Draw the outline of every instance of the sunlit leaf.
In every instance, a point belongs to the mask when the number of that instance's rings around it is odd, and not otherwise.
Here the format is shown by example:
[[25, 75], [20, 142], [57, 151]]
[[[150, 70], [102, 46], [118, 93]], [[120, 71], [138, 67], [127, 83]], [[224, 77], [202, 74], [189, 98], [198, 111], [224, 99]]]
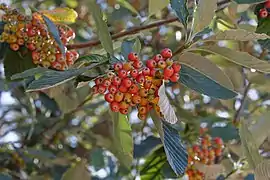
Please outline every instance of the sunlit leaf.
[[170, 0], [170, 3], [172, 8], [175, 12], [178, 18], [183, 25], [187, 28], [187, 23], [189, 15], [188, 9], [187, 6], [187, 0]]
[[195, 34], [203, 30], [207, 27], [208, 27], [215, 15], [215, 12], [217, 8], [217, 0], [200, 0], [195, 10], [194, 21], [194, 28], [193, 33]]
[[164, 118], [165, 121], [171, 123], [171, 124], [175, 124], [178, 120], [177, 116], [176, 115], [173, 107], [171, 106], [168, 98], [165, 91], [165, 85], [163, 84], [159, 89], [158, 93], [159, 97], [158, 105], [160, 108], [161, 113], [163, 114]]
[[239, 133], [242, 145], [244, 152], [245, 155], [248, 161], [249, 167], [255, 170], [257, 164], [258, 164], [262, 162], [262, 158], [259, 152], [258, 146], [257, 146], [253, 136], [248, 128], [247, 124], [243, 121], [241, 121], [241, 125], [239, 129]]
[[75, 22], [78, 15], [76, 11], [67, 7], [62, 7], [64, 8], [56, 8], [52, 10], [48, 10], [38, 11], [50, 19], [51, 21], [59, 23], [73, 23]]
[[261, 60], [245, 52], [242, 52], [230, 49], [225, 47], [213, 46], [201, 46], [196, 49], [196, 50], [203, 51], [215, 54], [221, 56], [229, 61], [244, 67], [252, 69], [255, 69], [260, 72], [266, 73], [270, 73], [270, 63], [266, 61]]
[[241, 4], [256, 4], [261, 3], [266, 1], [264, 0], [234, 0], [236, 3]]
[[118, 3], [123, 7], [131, 11], [133, 14], [138, 15], [139, 14], [137, 10], [126, 0], [117, 0]]
[[72, 167], [65, 172], [61, 179], [62, 180], [70, 180], [79, 179], [84, 180], [82, 179], [89, 180], [91, 179], [91, 176], [87, 168], [87, 163], [83, 160], [82, 160], [73, 167]]
[[149, 0], [148, 11], [148, 12], [150, 16], [159, 12], [166, 7], [168, 6], [166, 5], [168, 5], [170, 1], [168, 0]]
[[268, 180], [270, 177], [270, 162], [269, 160], [265, 160], [259, 164], [257, 164], [255, 171], [255, 180]]
[[77, 59], [75, 63], [86, 63], [84, 64], [96, 63], [105, 62], [109, 60], [107, 56], [100, 55], [98, 54], [89, 54], [91, 55], [87, 55], [79, 57], [79, 59]]
[[103, 19], [103, 15], [101, 10], [99, 6], [97, 5], [95, 0], [89, 0], [88, 3], [88, 5], [91, 10], [91, 12], [95, 21], [97, 29], [97, 33], [99, 38], [101, 42], [101, 44], [106, 51], [112, 55], [113, 55], [114, 50], [113, 49], [112, 39], [108, 29], [108, 27], [104, 20]]

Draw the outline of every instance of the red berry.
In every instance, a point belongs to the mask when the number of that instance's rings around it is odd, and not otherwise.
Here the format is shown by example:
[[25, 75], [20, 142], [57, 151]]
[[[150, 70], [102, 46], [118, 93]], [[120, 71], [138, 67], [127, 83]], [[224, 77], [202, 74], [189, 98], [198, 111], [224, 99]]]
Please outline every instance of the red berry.
[[59, 62], [64, 62], [65, 61], [65, 57], [62, 55], [64, 54], [58, 53], [54, 56], [56, 56], [56, 60]]
[[133, 53], [129, 53], [128, 56], [128, 60], [133, 61], [138, 61], [139, 59], [137, 54], [132, 52]]
[[148, 67], [144, 67], [146, 68], [143, 68], [142, 73], [144, 76], [149, 76], [150, 74], [150, 69]]
[[128, 88], [131, 87], [132, 83], [132, 82], [129, 78], [125, 78], [122, 82], [121, 84]]
[[268, 15], [268, 11], [264, 8], [260, 10], [259, 13], [260, 17], [262, 18], [266, 18]]
[[35, 29], [33, 28], [28, 28], [27, 33], [28, 36], [31, 37], [35, 36], [37, 33]]
[[109, 79], [105, 79], [103, 82], [103, 84], [105, 87], [109, 87], [111, 85], [111, 81]]
[[112, 102], [110, 105], [111, 110], [114, 112], [119, 112], [119, 103], [117, 102]]
[[138, 86], [135, 84], [134, 84], [129, 88], [129, 92], [132, 94], [136, 94], [139, 90]]
[[173, 68], [175, 73], [179, 72], [181, 68], [181, 65], [178, 63], [174, 63], [172, 64], [172, 68]]
[[218, 148], [216, 149], [215, 150], [215, 155], [217, 156], [221, 156], [222, 154], [222, 149]]
[[133, 67], [137, 69], [140, 69], [142, 66], [143, 65], [141, 61], [136, 61], [133, 63]]
[[55, 61], [51, 63], [51, 66], [55, 69], [61, 70], [64, 69], [64, 65], [59, 62]]
[[223, 141], [220, 137], [216, 137], [215, 139], [214, 137], [214, 142], [218, 145], [223, 145]]
[[167, 78], [171, 77], [174, 73], [174, 69], [171, 67], [166, 67], [164, 70], [164, 78], [166, 78], [167, 76]]
[[102, 77], [98, 77], [100, 78], [97, 78], [94, 80], [96, 85], [100, 85], [103, 81], [104, 79]]
[[125, 115], [128, 114], [128, 109], [120, 109], [120, 113]]
[[128, 92], [128, 88], [126, 86], [122, 85], [120, 85], [119, 90], [120, 92], [124, 93]]
[[150, 89], [151, 85], [152, 85], [152, 81], [150, 80], [145, 80], [144, 85], [145, 90], [146, 89]]
[[18, 44], [10, 44], [10, 48], [14, 51], [18, 51], [20, 47]]
[[114, 70], [117, 71], [121, 70], [123, 68], [123, 64], [120, 62], [118, 62], [114, 64]]
[[165, 61], [161, 60], [158, 62], [158, 67], [162, 69], [163, 69], [167, 66]]
[[136, 80], [139, 84], [143, 84], [145, 82], [145, 78], [144, 75], [141, 74], [137, 76]]
[[173, 82], [177, 82], [178, 81], [180, 77], [178, 73], [174, 73], [170, 78], [170, 81]]
[[138, 70], [137, 69], [133, 69], [130, 73], [130, 75], [134, 78], [136, 78], [138, 75]]
[[115, 94], [117, 91], [117, 87], [114, 85], [110, 85], [108, 89], [108, 90], [111, 94]]
[[195, 152], [199, 152], [200, 151], [200, 147], [198, 145], [194, 145], [193, 148], [194, 153]]
[[77, 51], [73, 50], [71, 51], [69, 51], [73, 54], [74, 58], [74, 62], [75, 61], [79, 58], [79, 53]]
[[69, 61], [73, 61], [74, 60], [74, 56], [72, 52], [68, 51], [66, 53], [66, 60]]
[[168, 48], [164, 48], [166, 49], [163, 49], [161, 53], [162, 57], [168, 59], [166, 58], [171, 58], [172, 56], [172, 51]]
[[116, 77], [113, 77], [112, 82], [113, 85], [118, 86], [121, 84], [121, 80], [118, 76], [114, 76]]
[[33, 43], [29, 43], [28, 42], [27, 47], [30, 51], [34, 51], [36, 48], [34, 44]]
[[155, 68], [157, 64], [155, 60], [150, 59], [146, 61], [146, 66], [151, 69]]
[[114, 97], [113, 94], [108, 93], [104, 95], [105, 100], [110, 103], [114, 101]]
[[106, 87], [102, 85], [98, 85], [98, 92], [101, 94], [105, 93], [106, 89]]
[[156, 57], [155, 55], [153, 59], [157, 62], [162, 60], [163, 62], [164, 59], [161, 54], [157, 54]]
[[118, 74], [121, 79], [122, 77], [122, 79], [127, 77], [127, 71], [122, 69], [120, 70], [119, 70]]
[[33, 51], [32, 54], [32, 58], [35, 62], [36, 61], [40, 59], [40, 53], [35, 51]]
[[151, 77], [154, 77], [156, 72], [156, 70], [155, 69], [151, 69], [150, 74]]
[[76, 35], [75, 33], [71, 28], [66, 34], [67, 38], [72, 39], [74, 39]]
[[270, 8], [270, 1], [269, 0], [265, 2], [264, 7], [266, 8]]

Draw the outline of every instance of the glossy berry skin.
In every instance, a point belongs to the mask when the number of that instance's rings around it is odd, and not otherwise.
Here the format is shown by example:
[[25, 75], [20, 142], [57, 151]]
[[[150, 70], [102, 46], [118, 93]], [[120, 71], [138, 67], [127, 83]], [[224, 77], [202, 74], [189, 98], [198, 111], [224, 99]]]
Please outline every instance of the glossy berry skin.
[[131, 79], [127, 78], [125, 78], [124, 80], [123, 78], [121, 85], [122, 85], [128, 88], [131, 87], [132, 83]]
[[172, 56], [172, 51], [168, 48], [166, 48], [162, 50], [161, 53], [162, 57], [168, 59], [166, 58], [171, 58]]
[[145, 90], [146, 89], [150, 89], [151, 85], [152, 85], [152, 81], [150, 80], [145, 80], [144, 85]]
[[155, 55], [153, 59], [157, 62], [162, 60], [163, 62], [164, 59], [161, 54], [157, 54], [156, 57]]
[[120, 113], [125, 115], [128, 114], [128, 109], [120, 109]]
[[114, 85], [110, 85], [108, 89], [108, 90], [111, 94], [115, 94], [117, 91], [117, 87]]
[[270, 1], [269, 0], [265, 2], [264, 7], [266, 8], [270, 8]]
[[139, 89], [137, 85], [135, 84], [133, 84], [129, 89], [129, 93], [134, 94], [138, 93]]
[[136, 69], [140, 69], [142, 66], [143, 65], [141, 61], [136, 61], [133, 63], [133, 67]]
[[122, 85], [120, 85], [119, 90], [120, 92], [124, 93], [128, 92], [128, 88], [126, 86]]
[[138, 70], [137, 69], [133, 69], [130, 73], [130, 75], [134, 78], [136, 78], [138, 75]]
[[111, 110], [114, 112], [119, 112], [119, 103], [117, 102], [112, 102], [110, 105]]
[[155, 69], [151, 69], [150, 74], [151, 77], [154, 77], [156, 72], [156, 70]]
[[122, 92], [118, 91], [114, 96], [114, 100], [117, 102], [121, 102], [123, 100], [124, 96], [124, 94]]
[[145, 98], [145, 96], [146, 98], [148, 94], [148, 90], [144, 89], [140, 89], [139, 94], [140, 96]]
[[127, 71], [128, 71], [132, 69], [132, 64], [129, 62], [127, 62], [123, 64], [123, 69]]
[[158, 67], [162, 69], [164, 69], [167, 65], [165, 61], [162, 60], [158, 62]]
[[264, 8], [259, 11], [259, 16], [262, 18], [266, 18], [268, 15], [268, 11]]
[[122, 69], [120, 71], [119, 69], [118, 75], [121, 79], [122, 77], [122, 79], [127, 77], [127, 71]]
[[120, 62], [118, 62], [114, 64], [114, 70], [117, 71], [121, 70], [123, 68], [123, 64]]
[[138, 109], [139, 114], [147, 114], [147, 107], [143, 106], [140, 106]]
[[144, 67], [146, 68], [143, 68], [142, 73], [144, 76], [149, 76], [151, 71], [150, 70], [148, 67]]
[[119, 108], [122, 109], [128, 109], [129, 106], [126, 102], [122, 101], [121, 103], [120, 101]]
[[106, 93], [104, 97], [106, 101], [110, 103], [114, 101], [114, 95], [110, 93], [107, 93], [107, 95]]
[[138, 114], [138, 118], [141, 120], [146, 120], [147, 116], [144, 114]]
[[172, 68], [173, 68], [175, 73], [179, 72], [181, 69], [181, 65], [178, 63], [174, 63], [172, 64]]
[[216, 137], [215, 139], [214, 137], [214, 142], [218, 145], [223, 145], [223, 141], [220, 137]]
[[173, 82], [177, 82], [180, 78], [179, 74], [178, 73], [174, 73], [170, 78], [170, 81]]
[[172, 76], [174, 73], [174, 69], [171, 67], [166, 67], [164, 70], [164, 77], [168, 77], [168, 78]]
[[118, 86], [121, 84], [121, 79], [119, 77], [115, 76], [114, 78], [113, 76], [112, 83], [113, 85]]
[[128, 54], [128, 60], [133, 61], [138, 61], [139, 59], [137, 53], [134, 53], [132, 52]]
[[143, 84], [145, 82], [145, 78], [143, 74], [141, 74], [137, 76], [136, 80], [139, 84]]
[[10, 44], [10, 48], [14, 51], [18, 51], [20, 47], [18, 44]]
[[37, 33], [35, 29], [31, 28], [30, 27], [27, 31], [27, 35], [30, 37], [32, 37], [36, 35]]
[[109, 79], [105, 79], [102, 84], [106, 87], [109, 87], [111, 85], [111, 81]]
[[98, 85], [102, 84], [103, 80], [104, 79], [100, 77], [95, 79], [95, 84]]
[[157, 64], [155, 60], [151, 59], [150, 59], [146, 61], [146, 66], [151, 69], [155, 68]]
[[124, 100], [126, 103], [130, 103], [132, 100], [132, 94], [131, 94], [127, 92], [127, 93], [124, 94]]
[[101, 94], [105, 93], [106, 89], [106, 87], [102, 85], [98, 85], [98, 92]]
[[134, 95], [132, 98], [132, 102], [136, 104], [140, 104], [141, 100], [141, 96], [137, 95]]

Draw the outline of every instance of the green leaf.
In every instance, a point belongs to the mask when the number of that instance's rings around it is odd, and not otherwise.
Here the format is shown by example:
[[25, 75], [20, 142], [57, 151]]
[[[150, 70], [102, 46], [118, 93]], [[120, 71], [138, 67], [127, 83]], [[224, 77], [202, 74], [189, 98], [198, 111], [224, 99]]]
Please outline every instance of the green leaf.
[[187, 27], [187, 26], [189, 14], [187, 6], [187, 0], [170, 0], [170, 3], [172, 8], [175, 12], [177, 16], [180, 21], [184, 26], [186, 29]]
[[148, 8], [148, 12], [149, 16], [150, 16], [159, 12], [166, 7], [167, 7], [170, 1], [168, 0], [149, 0]]
[[85, 63], [83, 64], [97, 63], [109, 61], [108, 57], [102, 55], [96, 54], [92, 54], [88, 55], [82, 56], [78, 59], [77, 59], [75, 63]]
[[138, 38], [134, 38], [136, 39], [128, 40], [123, 41], [122, 45], [121, 46], [121, 52], [125, 59], [126, 60], [128, 60], [128, 54], [132, 52], [135, 52], [139, 54], [141, 49], [141, 44], [139, 39]]
[[149, 136], [139, 144], [134, 144], [134, 158], [142, 158], [149, 154], [151, 151], [159, 145], [161, 144], [161, 142], [160, 138], [158, 138], [154, 136]]
[[269, 179], [270, 175], [270, 161], [268, 160], [264, 160], [264, 161], [257, 165], [255, 171], [255, 179], [258, 180], [265, 180]]
[[223, 69], [224, 73], [228, 76], [232, 83], [235, 90], [239, 92], [243, 92], [242, 91], [244, 88], [244, 79], [242, 71], [239, 67], [228, 67]]
[[100, 8], [96, 3], [96, 0], [89, 0], [88, 3], [88, 5], [90, 9], [96, 24], [97, 30], [98, 35], [101, 42], [101, 44], [106, 51], [111, 55], [113, 55], [114, 51], [113, 50], [113, 45], [111, 36], [109, 32], [108, 27], [104, 20], [103, 21], [103, 16], [102, 12]]
[[140, 13], [126, 0], [117, 0], [117, 4], [118, 3], [123, 7], [127, 9], [133, 13], [133, 14], [137, 15]]
[[20, 73], [15, 74], [11, 76], [11, 80], [22, 79], [26, 78], [31, 77], [34, 75], [41, 73], [43, 73], [51, 71], [50, 69], [42, 67], [35, 67], [37, 68], [32, 68], [24, 71]]
[[61, 179], [62, 180], [72, 180], [76, 179], [85, 180], [90, 180], [91, 178], [91, 176], [87, 168], [88, 164], [87, 166], [87, 163], [83, 160], [81, 161], [73, 167], [67, 170], [63, 175]]
[[47, 17], [52, 21], [56, 23], [75, 23], [76, 19], [78, 15], [76, 11], [67, 7], [62, 7], [64, 8], [56, 8], [52, 10], [48, 10], [38, 11]]
[[104, 152], [101, 148], [96, 148], [92, 150], [91, 151], [90, 159], [91, 161], [91, 165], [94, 166], [95, 170], [97, 171], [105, 167]]
[[111, 112], [113, 127], [113, 132], [112, 136], [113, 140], [113, 147], [110, 147], [112, 151], [123, 165], [128, 168], [131, 166], [133, 158], [133, 141], [131, 133], [132, 132], [127, 116], [122, 114], [118, 113]]
[[243, 29], [239, 29], [233, 30], [233, 29], [231, 30], [219, 31], [218, 33], [212, 36], [205, 40], [206, 41], [212, 41], [227, 40], [244, 41], [250, 41], [262, 39], [266, 39], [270, 38], [268, 35], [264, 34], [259, 34], [254, 32], [250, 32]]
[[194, 21], [194, 27], [193, 34], [195, 34], [202, 31], [207, 27], [208, 27], [215, 15], [215, 12], [217, 8], [217, 0], [200, 0], [198, 5], [197, 6], [195, 10]]
[[259, 150], [258, 146], [257, 146], [253, 136], [248, 128], [247, 124], [243, 121], [241, 121], [241, 125], [239, 129], [239, 133], [241, 141], [245, 156], [246, 156], [250, 167], [251, 168], [255, 170], [257, 164], [261, 163], [262, 162], [262, 158], [260, 154], [259, 155]]
[[158, 93], [159, 97], [158, 105], [160, 108], [161, 113], [163, 114], [164, 118], [165, 121], [170, 123], [173, 124], [177, 123], [178, 119], [176, 115], [173, 107], [172, 107], [166, 94], [165, 87], [164, 83], [159, 89]]
[[186, 52], [181, 55], [179, 60], [182, 65], [182, 68], [180, 72], [180, 79], [181, 83], [194, 90], [200, 93], [216, 98], [225, 99], [229, 99], [235, 97], [237, 94], [233, 90], [234, 88], [231, 81], [229, 79], [217, 66], [210, 61], [204, 57], [193, 53]]
[[[270, 73], [270, 63], [269, 63], [266, 61], [261, 60], [245, 52], [242, 52], [230, 49], [225, 47], [213, 46], [201, 46], [196, 49], [196, 50], [207, 52], [221, 56], [229, 61], [244, 67], [249, 68], [255, 69], [260, 72], [265, 73]], [[191, 51], [195, 50], [195, 49], [191, 49]]]
[[261, 3], [267, 1], [265, 0], [233, 0], [237, 3], [240, 4], [256, 4]]
[[20, 73], [24, 71], [35, 67], [35, 66], [32, 61], [32, 57], [30, 52], [26, 51], [27, 52], [20, 52], [22, 51], [15, 52], [8, 48], [8, 49], [4, 58], [4, 65], [5, 75], [7, 79], [10, 79], [11, 76], [17, 73]]
[[65, 54], [65, 48], [63, 42], [61, 41], [59, 32], [57, 27], [56, 26], [47, 16], [43, 15], [42, 16], [48, 28], [48, 30], [58, 45], [60, 49], [62, 54]]

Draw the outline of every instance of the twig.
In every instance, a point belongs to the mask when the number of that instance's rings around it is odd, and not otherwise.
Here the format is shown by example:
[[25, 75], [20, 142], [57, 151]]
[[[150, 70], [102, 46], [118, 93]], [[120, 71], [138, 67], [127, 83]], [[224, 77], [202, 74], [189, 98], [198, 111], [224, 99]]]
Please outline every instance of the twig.
[[[149, 29], [160, 26], [162, 25], [171, 23], [177, 21], [178, 19], [177, 17], [173, 17], [165, 20], [161, 20], [151, 24], [138, 27], [135, 27], [131, 28], [127, 31], [122, 32], [112, 35], [112, 40], [113, 40], [126, 36], [130, 35], [135, 34], [143, 30]], [[68, 49], [78, 49], [82, 48], [91, 47], [101, 44], [101, 41], [99, 40], [91, 40], [91, 41], [84, 43], [72, 44], [67, 46]]]

